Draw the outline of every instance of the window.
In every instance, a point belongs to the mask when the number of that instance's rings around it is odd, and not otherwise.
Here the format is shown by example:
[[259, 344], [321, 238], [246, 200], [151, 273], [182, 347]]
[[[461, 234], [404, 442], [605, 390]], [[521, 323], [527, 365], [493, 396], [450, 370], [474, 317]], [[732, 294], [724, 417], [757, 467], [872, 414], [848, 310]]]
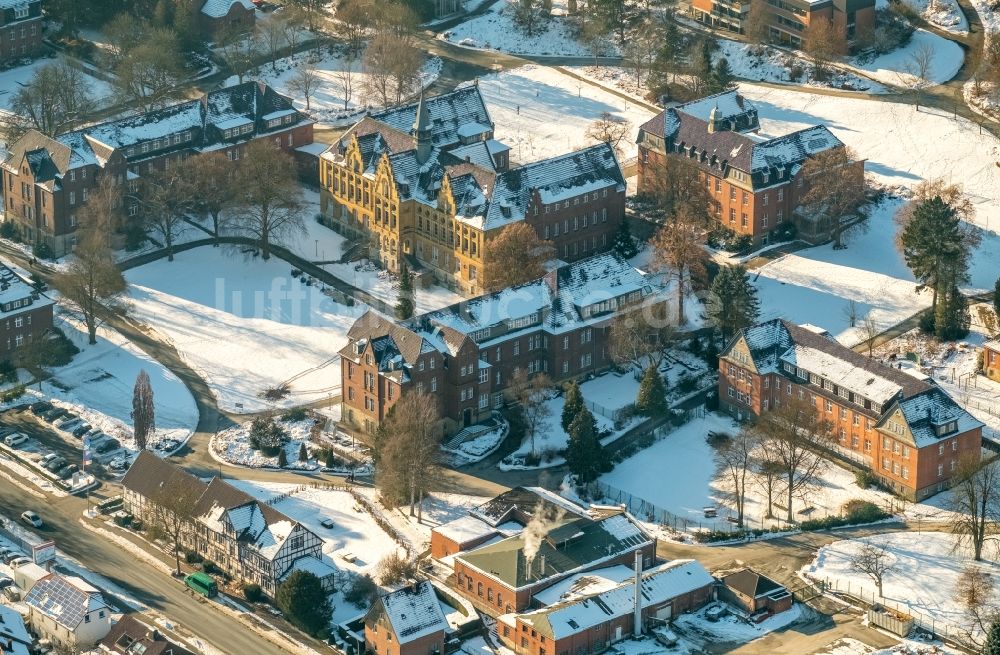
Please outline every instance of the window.
[[825, 408], [827, 412], [832, 412], [833, 406], [831, 401], [827, 400], [825, 400]]
[[436, 392], [437, 390], [437, 379], [438, 378], [434, 377], [431, 380], [431, 392]]
[[938, 466], [937, 473], [938, 477], [942, 477], [944, 469], [943, 465], [939, 464]]
[[71, 191], [69, 195], [69, 203], [71, 206], [75, 205], [76, 201], [76, 195], [74, 191]]
[[[29, 4], [24, 4], [19, 6], [15, 7], [14, 12], [15, 20], [19, 20], [23, 19], [28, 18], [29, 14]], [[23, 27], [22, 29], [22, 38], [23, 36]], [[89, 622], [89, 616], [88, 619]]]
[[479, 383], [484, 384], [488, 382], [489, 378], [489, 371], [486, 367], [479, 370]]
[[[783, 201], [784, 192], [783, 187], [782, 189], [778, 189], [777, 194], [777, 199], [779, 202]], [[779, 211], [779, 216], [780, 214], [780, 209]]]

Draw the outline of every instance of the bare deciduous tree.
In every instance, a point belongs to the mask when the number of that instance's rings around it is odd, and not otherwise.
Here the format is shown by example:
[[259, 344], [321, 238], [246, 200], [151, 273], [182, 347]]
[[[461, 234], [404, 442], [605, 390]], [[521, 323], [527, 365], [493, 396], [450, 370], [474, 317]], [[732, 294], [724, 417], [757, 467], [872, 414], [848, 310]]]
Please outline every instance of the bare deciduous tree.
[[799, 173], [809, 186], [797, 211], [810, 221], [819, 221], [834, 241], [834, 249], [842, 249], [848, 231], [853, 227], [862, 225], [858, 219], [865, 200], [863, 169], [858, 164], [859, 160], [853, 149], [846, 146], [823, 151], [808, 158]]
[[794, 499], [816, 484], [827, 465], [827, 458], [817, 449], [829, 447], [833, 439], [832, 427], [809, 401], [792, 397], [762, 415], [755, 424], [768, 460], [774, 462], [779, 466], [785, 487], [786, 521], [794, 522]]
[[838, 36], [831, 20], [818, 19], [811, 21], [804, 31], [805, 41], [804, 50], [812, 57], [814, 65], [814, 77], [818, 80], [825, 79], [827, 66], [837, 53]]
[[191, 185], [185, 173], [187, 169], [183, 166], [176, 165], [168, 169], [155, 171], [146, 178], [143, 185], [143, 192], [144, 215], [146, 223], [159, 238], [166, 250], [169, 263], [174, 260], [173, 244], [186, 222], [186, 217], [195, 205]]
[[746, 427], [739, 430], [735, 436], [727, 436], [716, 444], [715, 455], [715, 463], [721, 470], [730, 488], [730, 492], [737, 510], [737, 525], [742, 526], [744, 521], [747, 486], [753, 471], [754, 454], [758, 447], [758, 435]]
[[612, 321], [608, 338], [608, 347], [611, 358], [619, 365], [630, 364], [641, 370], [650, 365], [658, 369], [666, 355], [666, 351], [673, 342], [676, 335], [672, 326], [662, 324], [657, 320], [650, 321], [650, 317], [643, 310], [617, 314]]
[[627, 119], [619, 117], [609, 112], [603, 112], [599, 118], [588, 126], [584, 136], [600, 143], [606, 143], [612, 147], [617, 155], [622, 155], [621, 143], [631, 135], [631, 124]]
[[258, 140], [247, 144], [245, 156], [240, 160], [236, 176], [239, 191], [240, 215], [237, 228], [245, 234], [257, 240], [264, 260], [269, 260], [271, 243], [279, 243], [288, 236], [304, 231], [303, 212], [294, 161], [270, 141]]
[[962, 605], [972, 621], [983, 633], [987, 633], [991, 624], [997, 617], [997, 611], [993, 602], [994, 582], [990, 574], [980, 566], [974, 565], [968, 565], [963, 570], [956, 583], [955, 590], [955, 599]]
[[180, 555], [183, 545], [185, 531], [189, 529], [189, 523], [193, 518], [193, 512], [200, 495], [200, 490], [195, 485], [179, 484], [164, 484], [150, 499], [152, 506], [152, 521], [155, 527], [160, 530], [171, 540], [175, 557], [175, 574], [178, 578], [181, 574], [180, 563]]
[[497, 235], [487, 239], [483, 247], [483, 286], [485, 291], [491, 292], [519, 285], [542, 277], [545, 273], [544, 263], [554, 255], [554, 250], [550, 242], [541, 240], [533, 228], [523, 222], [516, 222], [500, 230]]
[[65, 61], [45, 65], [37, 69], [29, 83], [18, 88], [10, 100], [11, 112], [2, 114], [3, 134], [12, 143], [29, 129], [34, 129], [48, 136], [55, 136], [67, 130], [87, 112], [92, 109], [93, 103], [88, 87], [81, 72]]
[[653, 265], [668, 275], [675, 285], [676, 314], [678, 326], [685, 324], [684, 302], [687, 295], [694, 288], [694, 282], [705, 278], [707, 255], [703, 247], [703, 230], [694, 218], [688, 216], [687, 211], [676, 214], [674, 220], [661, 227], [650, 242], [653, 249]]
[[247, 75], [254, 69], [256, 59], [259, 55], [262, 47], [257, 32], [249, 34], [238, 34], [222, 42], [226, 45], [216, 49], [216, 53], [220, 56], [227, 67], [237, 78], [239, 84], [243, 83]]
[[291, 79], [287, 82], [287, 88], [293, 93], [297, 94], [305, 99], [307, 111], [311, 109], [311, 98], [321, 84], [321, 80], [315, 67], [310, 64], [303, 64], [297, 68]]
[[870, 577], [876, 585], [879, 597], [883, 597], [883, 588], [884, 578], [895, 569], [896, 559], [887, 549], [883, 543], [877, 543], [870, 540], [862, 542], [852, 557], [850, 562], [853, 569]]
[[161, 106], [180, 92], [178, 85], [185, 75], [179, 54], [181, 50], [175, 33], [171, 29], [153, 29], [143, 37], [143, 41], [128, 51], [120, 60], [114, 70], [113, 85], [120, 101], [134, 104], [146, 113]]
[[366, 93], [370, 101], [385, 106], [399, 103], [419, 86], [419, 76], [425, 57], [424, 53], [405, 39], [395, 38], [388, 34], [380, 34], [371, 40], [365, 51], [363, 62], [363, 69], [366, 75]]
[[222, 152], [206, 152], [188, 158], [181, 164], [185, 169], [184, 176], [190, 186], [194, 206], [197, 210], [208, 214], [212, 220], [212, 231], [217, 241], [221, 231], [229, 220], [225, 219], [223, 213], [235, 204], [237, 197], [237, 190], [235, 185], [236, 167]]
[[418, 520], [422, 519], [422, 500], [435, 480], [439, 479], [441, 455], [439, 444], [439, 430], [440, 412], [439, 405], [434, 396], [418, 392], [407, 392], [393, 406], [383, 422], [376, 444], [378, 463], [376, 471], [376, 484], [384, 500], [392, 504], [401, 504], [408, 497], [410, 517], [419, 511]]
[[970, 545], [975, 561], [981, 561], [984, 546], [987, 540], [997, 534], [997, 522], [1000, 517], [1000, 469], [995, 458], [983, 461], [976, 455], [963, 457], [959, 461], [952, 479], [952, 486], [949, 496], [949, 509], [953, 510], [949, 521], [952, 532], [959, 536], [957, 543]]
[[524, 424], [525, 435], [529, 437], [530, 441], [532, 454], [536, 454], [535, 439], [538, 432], [552, 413], [546, 402], [548, 398], [548, 394], [552, 387], [552, 382], [548, 375], [544, 373], [529, 375], [525, 368], [518, 368], [511, 377], [508, 382], [506, 393], [509, 400], [518, 405]]
[[354, 90], [355, 60], [353, 57], [349, 56], [342, 59], [343, 68], [335, 72], [333, 76], [335, 81], [339, 87], [343, 99], [345, 112], [348, 108], [353, 98]]
[[868, 351], [868, 357], [872, 359], [876, 342], [882, 331], [882, 329], [874, 317], [874, 309], [865, 316], [861, 327], [863, 336], [863, 342], [866, 346]]

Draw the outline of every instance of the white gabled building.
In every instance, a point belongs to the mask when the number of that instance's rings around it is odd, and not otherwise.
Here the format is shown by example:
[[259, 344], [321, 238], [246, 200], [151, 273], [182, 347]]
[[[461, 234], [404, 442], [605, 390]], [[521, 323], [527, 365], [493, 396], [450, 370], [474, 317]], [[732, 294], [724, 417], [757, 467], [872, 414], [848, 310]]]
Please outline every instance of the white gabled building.
[[108, 634], [111, 628], [111, 610], [100, 591], [80, 578], [53, 573], [35, 583], [25, 598], [30, 626], [40, 637], [48, 639], [55, 645], [72, 649], [93, 647]]

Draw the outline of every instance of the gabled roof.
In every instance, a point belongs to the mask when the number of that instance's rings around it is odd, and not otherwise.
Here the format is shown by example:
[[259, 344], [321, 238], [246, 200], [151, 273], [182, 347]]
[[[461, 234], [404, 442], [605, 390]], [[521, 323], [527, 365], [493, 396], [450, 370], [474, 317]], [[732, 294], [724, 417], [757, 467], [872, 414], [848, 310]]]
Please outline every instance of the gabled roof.
[[60, 625], [73, 632], [87, 614], [108, 607], [100, 591], [78, 578], [53, 573], [39, 580], [32, 586], [24, 600], [26, 604], [47, 616]]
[[205, 0], [200, 12], [214, 18], [219, 18], [227, 16], [233, 5], [238, 5], [244, 9], [250, 10], [254, 10], [254, 6], [250, 0]]
[[539, 543], [535, 556], [529, 557], [526, 553], [526, 536], [521, 534], [456, 555], [456, 560], [461, 559], [466, 566], [474, 568], [512, 588], [517, 589], [562, 576], [587, 567], [594, 566], [651, 543], [652, 539], [626, 514], [620, 512], [598, 520], [583, 517], [563, 516], [551, 519], [545, 527], [546, 537]]
[[[62, 174], [69, 168], [72, 155], [72, 150], [65, 145], [31, 128], [8, 148], [8, 155], [3, 163], [10, 167], [17, 167], [26, 156], [36, 179], [41, 182]], [[42, 162], [43, 157], [47, 162]]]
[[203, 494], [208, 487], [204, 482], [180, 468], [165, 461], [148, 450], [142, 450], [130, 467], [122, 480], [122, 486], [144, 498], [155, 499], [170, 494], [172, 489], [197, 489], [199, 494]]
[[[519, 615], [517, 619], [553, 639], [561, 639], [584, 632], [618, 617], [626, 616], [633, 612], [635, 603], [635, 583], [634, 578], [614, 588], [583, 599], [554, 605], [547, 608]], [[675, 560], [643, 572], [640, 592], [642, 608], [661, 606], [674, 598], [711, 586], [716, 581], [697, 560]]]
[[448, 629], [448, 625], [433, 587], [429, 581], [421, 581], [382, 596], [369, 612], [368, 616], [374, 619], [381, 613], [385, 615], [390, 624], [398, 642], [404, 644], [435, 633], [443, 633]]
[[[926, 391], [911, 397], [903, 399], [886, 411], [881, 421], [876, 424], [876, 428], [883, 428], [897, 408], [901, 411], [912, 436], [914, 444], [918, 447], [923, 447], [934, 443], [942, 439], [983, 427], [984, 424], [960, 406], [943, 390], [938, 387], [932, 387]], [[955, 429], [940, 435], [935, 431], [936, 426], [944, 426], [955, 421]]]
[[988, 341], [983, 344], [983, 348], [992, 350], [995, 352], [1000, 353], [1000, 339], [995, 339]]
[[113, 653], [125, 655], [194, 655], [193, 652], [166, 639], [157, 628], [147, 625], [139, 620], [134, 615], [128, 614], [115, 623], [108, 634], [100, 643], [103, 648]]
[[776, 591], [785, 590], [783, 586], [772, 580], [748, 568], [723, 576], [720, 580], [727, 586], [750, 598], [755, 598], [768, 595]]
[[251, 496], [216, 477], [212, 480], [194, 508], [192, 515], [208, 527], [216, 531], [224, 532], [230, 529], [236, 536], [237, 540], [251, 544], [264, 558], [271, 559], [277, 555], [285, 541], [300, 524], [294, 521], [268, 504], [260, 502]]
[[367, 310], [348, 330], [347, 337], [351, 343], [341, 350], [341, 354], [351, 359], [356, 359], [357, 355], [353, 353], [354, 344], [362, 340], [370, 340], [388, 336], [391, 340], [393, 348], [400, 354], [406, 364], [413, 364], [429, 345], [421, 335], [403, 326], [373, 310]]
[[[446, 147], [460, 142], [462, 128], [472, 124], [477, 124], [487, 128], [491, 131], [494, 125], [478, 86], [474, 84], [445, 94], [421, 98], [430, 122], [432, 144], [436, 147]], [[416, 102], [408, 105], [370, 114], [371, 118], [409, 136], [415, 123], [420, 102]]]
[[[28, 652], [27, 648], [33, 644], [34, 640], [25, 626], [22, 616], [13, 608], [6, 606], [0, 606], [0, 653], [8, 654], [8, 648], [11, 655], [18, 655]], [[20, 644], [25, 647], [18, 651], [14, 644]]]

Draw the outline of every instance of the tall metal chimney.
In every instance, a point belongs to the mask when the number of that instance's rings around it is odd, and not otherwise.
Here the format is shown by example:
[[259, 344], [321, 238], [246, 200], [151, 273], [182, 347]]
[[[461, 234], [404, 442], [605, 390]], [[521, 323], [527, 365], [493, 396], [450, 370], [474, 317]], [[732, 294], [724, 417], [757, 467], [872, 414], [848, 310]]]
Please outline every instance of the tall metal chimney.
[[636, 638], [641, 637], [642, 633], [642, 581], [643, 555], [641, 551], [636, 551], [635, 558], [634, 605], [633, 633]]

